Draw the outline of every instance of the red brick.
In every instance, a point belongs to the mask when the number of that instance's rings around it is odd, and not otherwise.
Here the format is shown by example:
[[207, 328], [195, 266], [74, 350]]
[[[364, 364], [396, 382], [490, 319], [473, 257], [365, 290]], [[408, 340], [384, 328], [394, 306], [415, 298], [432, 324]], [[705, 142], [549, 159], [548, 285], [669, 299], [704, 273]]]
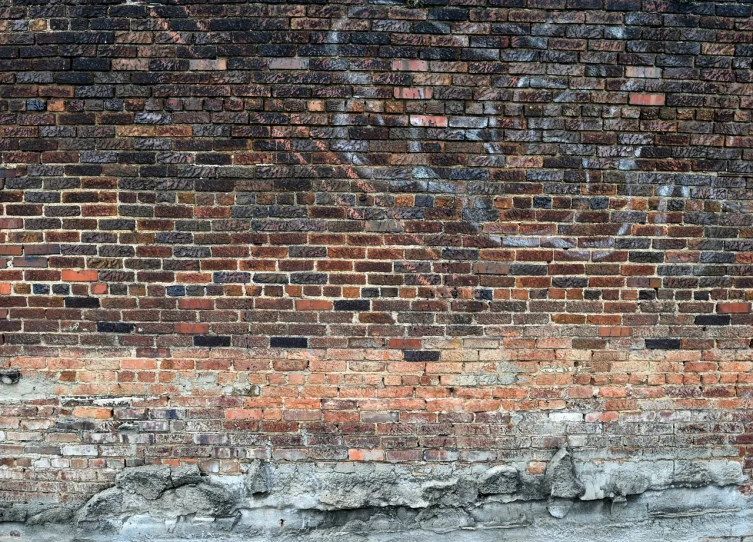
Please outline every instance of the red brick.
[[632, 328], [616, 327], [599, 327], [599, 337], [628, 337], [632, 335]]
[[190, 298], [186, 299], [180, 299], [178, 302], [178, 308], [185, 310], [210, 310], [214, 308], [214, 300], [210, 299], [194, 298]]
[[[150, 464], [195, 465], [212, 474], [240, 474], [251, 460], [477, 463], [479, 471], [514, 459], [538, 477], [561, 445], [629, 457], [648, 445], [657, 455], [684, 457], [689, 446], [723, 459], [733, 452], [748, 479], [753, 472], [750, 401], [753, 396], [753, 226], [753, 193], [746, 175], [753, 157], [745, 68], [659, 66], [659, 55], [645, 54], [632, 66], [629, 40], [616, 31], [605, 40], [565, 35], [569, 24], [585, 37], [624, 27], [626, 14], [611, 0], [600, 10], [534, 0], [518, 9], [498, 2], [454, 2], [452, 9], [282, 3], [239, 7], [196, 3], [150, 15], [149, 29], [115, 30], [113, 44], [89, 31], [56, 32], [71, 27], [70, 17], [28, 19], [21, 42], [3, 48], [9, 70], [0, 71], [0, 372], [34, 385], [34, 395], [0, 406], [1, 453], [9, 503], [85, 502], [138, 457]], [[703, 55], [731, 58], [752, 29], [736, 5], [704, 17]], [[545, 54], [536, 63], [493, 61], [494, 53], [529, 46], [532, 37], [498, 34], [511, 28], [533, 34], [548, 24], [550, 50], [578, 52], [570, 64]], [[696, 21], [670, 1], [655, 31], [675, 50], [682, 41], [669, 25]], [[621, 54], [606, 77], [592, 77], [591, 60]], [[123, 75], [88, 83], [87, 62]], [[219, 31], [226, 17], [253, 27], [250, 31]], [[142, 432], [134, 442], [118, 434], [126, 419]], [[177, 15], [191, 19], [191, 36], [170, 22]], [[469, 54], [479, 43], [491, 46], [487, 61]], [[75, 84], [62, 81], [58, 68], [76, 70]], [[420, 28], [447, 24], [451, 33], [422, 33]], [[20, 0], [7, 14], [14, 20], [23, 18]], [[71, 419], [87, 430], [65, 430]]]
[[108, 285], [103, 283], [95, 283], [97, 284], [92, 284], [90, 287], [90, 292], [94, 295], [98, 295], [107, 293], [108, 289]]
[[420, 349], [421, 345], [421, 339], [389, 339], [388, 344], [389, 348], [402, 349]]
[[323, 300], [296, 300], [296, 310], [305, 311], [312, 311], [333, 310], [333, 304], [331, 301]]
[[722, 314], [731, 313], [747, 313], [751, 312], [751, 303], [717, 303], [717, 312]]
[[203, 323], [195, 324], [197, 323], [175, 323], [174, 328], [176, 333], [187, 334], [205, 334], [209, 332], [209, 324]]
[[62, 280], [70, 282], [96, 282], [98, 279], [98, 271], [94, 270], [86, 270], [82, 271], [70, 270], [62, 270]]
[[0, 218], [0, 229], [19, 229], [23, 227], [23, 219], [19, 218]]

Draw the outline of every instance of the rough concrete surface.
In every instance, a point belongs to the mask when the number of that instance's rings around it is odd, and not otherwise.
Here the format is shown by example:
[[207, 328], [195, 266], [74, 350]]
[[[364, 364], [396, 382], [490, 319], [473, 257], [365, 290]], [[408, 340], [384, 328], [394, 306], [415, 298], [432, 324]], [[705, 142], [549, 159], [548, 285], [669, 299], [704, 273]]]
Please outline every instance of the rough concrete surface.
[[202, 475], [196, 467], [149, 466], [126, 469], [117, 476], [116, 485], [97, 494], [79, 508], [32, 509], [19, 506], [3, 508], [5, 522], [0, 524], [1, 539], [59, 542], [217, 540], [297, 540], [304, 541], [367, 540], [371, 541], [422, 540], [484, 541], [498, 540], [527, 541], [563, 539], [592, 541], [645, 540], [693, 541], [717, 538], [740, 541], [753, 534], [753, 501], [737, 490], [744, 477], [739, 463], [728, 461], [684, 461], [680, 460], [611, 462], [580, 461], [562, 447], [542, 474], [527, 473], [520, 465], [418, 465], [306, 463], [298, 464], [251, 463], [243, 476]]

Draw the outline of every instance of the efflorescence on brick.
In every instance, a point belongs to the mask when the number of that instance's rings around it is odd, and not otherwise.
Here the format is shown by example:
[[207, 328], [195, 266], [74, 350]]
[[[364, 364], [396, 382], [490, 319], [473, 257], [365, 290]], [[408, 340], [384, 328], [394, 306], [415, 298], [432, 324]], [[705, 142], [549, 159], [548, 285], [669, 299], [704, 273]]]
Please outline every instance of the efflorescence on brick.
[[21, 378], [0, 388], [0, 501], [16, 502], [86, 496], [108, 485], [124, 465], [198, 463], [205, 472], [235, 473], [253, 459], [501, 462], [526, 457], [537, 470], [563, 445], [628, 457], [647, 449], [737, 460], [753, 469], [751, 310], [753, 295], [753, 86], [750, 3], [601, 0], [434, 0], [414, 9], [395, 3], [148, 3], [7, 0], [0, 15], [0, 368]]

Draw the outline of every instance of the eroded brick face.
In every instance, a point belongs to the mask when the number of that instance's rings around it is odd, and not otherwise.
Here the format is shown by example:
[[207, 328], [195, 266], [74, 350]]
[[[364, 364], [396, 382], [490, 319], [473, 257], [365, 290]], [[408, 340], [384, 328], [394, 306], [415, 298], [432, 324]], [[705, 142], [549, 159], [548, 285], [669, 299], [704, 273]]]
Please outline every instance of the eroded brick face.
[[233, 473], [249, 460], [488, 461], [527, 457], [535, 471], [561, 445], [625, 456], [649, 449], [731, 458], [753, 468], [751, 312], [753, 293], [753, 93], [751, 4], [715, 2], [483, 0], [472, 2], [433, 0], [414, 10], [398, 4], [63, 2], [6, 1], [0, 16], [0, 368], [23, 371], [0, 404], [0, 500], [16, 502], [87, 495], [108, 484], [125, 464], [199, 462], [203, 470]]

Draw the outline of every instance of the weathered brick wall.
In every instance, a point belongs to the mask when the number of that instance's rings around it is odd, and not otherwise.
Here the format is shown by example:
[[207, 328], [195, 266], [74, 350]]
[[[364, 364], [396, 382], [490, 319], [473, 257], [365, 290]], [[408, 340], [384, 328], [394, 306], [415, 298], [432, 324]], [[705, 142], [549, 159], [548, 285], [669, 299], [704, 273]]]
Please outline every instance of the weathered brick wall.
[[614, 460], [654, 457], [726, 458], [753, 469], [751, 306], [753, 299], [753, 26], [750, 3], [596, 0], [430, 0], [415, 9], [396, 3], [282, 3], [0, 0], [0, 369], [0, 502], [61, 502], [106, 488], [125, 465], [198, 463], [205, 472], [237, 473], [252, 459], [303, 461], [488, 462], [527, 461], [529, 473], [540, 473], [559, 446]]

